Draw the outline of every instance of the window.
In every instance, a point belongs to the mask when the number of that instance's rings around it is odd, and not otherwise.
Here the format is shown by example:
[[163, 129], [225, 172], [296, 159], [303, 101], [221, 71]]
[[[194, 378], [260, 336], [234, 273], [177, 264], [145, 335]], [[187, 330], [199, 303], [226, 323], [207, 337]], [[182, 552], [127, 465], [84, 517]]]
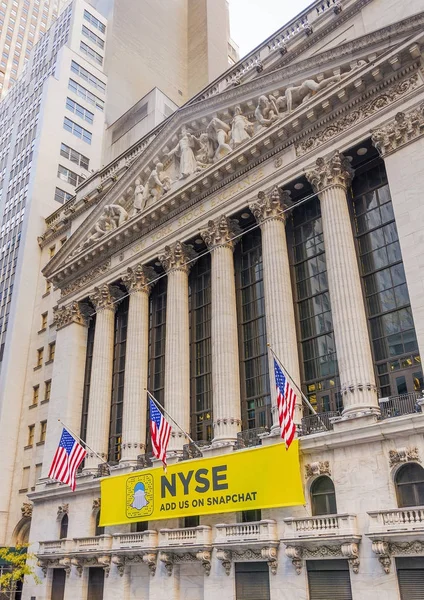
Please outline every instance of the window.
[[63, 126], [65, 130], [71, 133], [80, 139], [84, 141], [89, 144], [91, 144], [92, 137], [91, 133], [69, 119], [65, 116]]
[[100, 521], [100, 511], [99, 511], [96, 516], [95, 523], [95, 536], [104, 535], [105, 529], [105, 528], [99, 525]]
[[87, 597], [91, 600], [102, 600], [104, 595], [104, 584], [105, 572], [103, 568], [90, 567], [88, 570], [88, 586]]
[[59, 164], [57, 176], [61, 179], [74, 186], [80, 185], [84, 180], [84, 179], [74, 172]]
[[60, 151], [60, 155], [68, 159], [72, 162], [82, 167], [87, 170], [89, 169], [89, 159], [75, 150], [63, 143], [62, 142]]
[[28, 441], [27, 446], [33, 446], [34, 440], [35, 429], [35, 425], [33, 424], [28, 427]]
[[51, 290], [51, 282], [47, 280], [46, 281], [45, 290], [45, 294], [49, 294]]
[[64, 514], [61, 520], [60, 527], [59, 539], [66, 539], [68, 534], [68, 526], [69, 522], [68, 515]]
[[400, 595], [401, 600], [419, 600], [424, 597], [424, 558], [422, 557], [408, 557], [396, 558], [396, 570], [398, 579]]
[[80, 45], [80, 49], [85, 55], [101, 65], [103, 64], [103, 57], [92, 49], [92, 48], [83, 42], [81, 40]]
[[211, 259], [209, 254], [198, 259], [190, 273], [190, 359], [191, 381], [191, 429], [194, 439], [200, 441], [211, 441], [213, 436], [212, 421], [212, 378], [211, 355]]
[[306, 560], [308, 578], [309, 596], [309, 600], [320, 600], [330, 598], [340, 600], [352, 600], [351, 583], [350, 578], [349, 565], [347, 560]]
[[81, 417], [81, 425], [80, 434], [82, 439], [85, 440], [87, 433], [87, 427], [88, 411], [90, 391], [91, 372], [94, 343], [94, 339], [96, 316], [94, 315], [90, 322], [88, 329], [86, 352], [86, 356], [84, 380], [83, 397]]
[[28, 490], [29, 482], [30, 471], [30, 467], [24, 467], [22, 473], [22, 480], [20, 492], [25, 492]]
[[140, 522], [132, 523], [131, 526], [131, 532], [143, 532], [148, 530], [149, 529], [148, 525], [149, 525], [148, 521], [138, 521]]
[[414, 506], [420, 506], [424, 505], [424, 469], [416, 463], [410, 463], [401, 467], [396, 473], [395, 482], [398, 504], [399, 508]]
[[320, 515], [337, 514], [336, 498], [334, 485], [331, 479], [326, 476], [321, 476], [312, 483], [311, 490], [311, 496], [312, 514], [316, 516]]
[[38, 404], [39, 396], [39, 385], [35, 385], [37, 386], [33, 386], [33, 390], [32, 405], [36, 405]]
[[41, 348], [37, 350], [37, 357], [36, 368], [38, 368], [42, 366], [43, 358], [44, 348]]
[[97, 29], [103, 33], [105, 33], [106, 29], [106, 26], [102, 23], [99, 20], [86, 10], [84, 10], [84, 19], [85, 19], [90, 23], [96, 27]]
[[164, 277], [158, 281], [152, 292], [150, 299], [150, 321], [151, 325], [150, 329], [149, 376], [149, 389], [159, 402], [163, 404], [164, 398], [164, 372], [165, 350], [166, 322], [167, 277]]
[[49, 258], [53, 258], [55, 254], [55, 246], [53, 246], [49, 248]]
[[191, 528], [198, 527], [200, 524], [200, 517], [198, 516], [191, 516], [187, 517], [184, 517], [183, 522], [183, 527], [186, 528]]
[[35, 469], [34, 486], [35, 488], [35, 486], [41, 477], [42, 468], [42, 464], [40, 463], [35, 465]]
[[41, 421], [40, 424], [40, 434], [39, 443], [41, 444], [45, 442], [47, 426], [47, 421]]
[[72, 72], [73, 72], [95, 88], [101, 92], [105, 93], [106, 89], [106, 84], [96, 77], [89, 72], [73, 60], [71, 63], [71, 68]]
[[71, 99], [67, 97], [66, 104], [66, 108], [77, 116], [86, 121], [90, 124], [93, 124], [94, 114], [86, 109], [82, 106]]
[[56, 343], [54, 342], [53, 342], [49, 344], [49, 362], [54, 360], [55, 354], [55, 347]]
[[51, 600], [63, 600], [65, 592], [66, 578], [66, 573], [64, 569], [58, 568], [53, 568], [52, 571], [51, 596]]
[[47, 327], [47, 323], [48, 313], [46, 312], [41, 315], [41, 330], [45, 330]]
[[269, 566], [266, 562], [237, 562], [234, 564], [235, 574], [236, 600], [270, 600]]
[[86, 37], [101, 49], [104, 49], [104, 41], [100, 37], [95, 34], [88, 28], [84, 25], [82, 27], [82, 34]]
[[261, 509], [255, 509], [251, 510], [242, 511], [237, 515], [240, 523], [245, 523], [252, 522], [256, 522], [260, 521], [262, 517], [261, 514]]
[[102, 111], [104, 110], [104, 101], [100, 99], [92, 93], [78, 83], [71, 79], [70, 78], [68, 85], [68, 89], [97, 108]]
[[62, 204], [70, 200], [73, 196], [73, 195], [61, 189], [56, 187], [55, 191], [55, 195], [54, 200]]
[[44, 400], [42, 401], [47, 402], [50, 400], [51, 388], [51, 380], [46, 380], [48, 381], [45, 381]]

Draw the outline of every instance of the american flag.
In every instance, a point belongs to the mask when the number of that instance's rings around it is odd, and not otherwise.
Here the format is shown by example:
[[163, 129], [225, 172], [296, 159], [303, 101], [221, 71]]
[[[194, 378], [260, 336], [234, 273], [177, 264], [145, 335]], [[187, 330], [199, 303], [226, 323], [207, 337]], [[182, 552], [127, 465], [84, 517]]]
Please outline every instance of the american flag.
[[281, 436], [284, 440], [287, 449], [288, 449], [295, 436], [296, 428], [294, 422], [294, 415], [296, 400], [296, 395], [294, 391], [278, 363], [274, 357], [274, 369], [277, 394], [277, 406], [278, 408]]
[[149, 396], [150, 408], [150, 429], [153, 452], [154, 456], [162, 461], [166, 468], [166, 453], [171, 431], [171, 427], [170, 425], [159, 410], [153, 401]]
[[69, 432], [64, 427], [58, 447], [54, 456], [48, 475], [48, 477], [69, 485], [74, 492], [76, 485], [76, 471], [86, 455], [86, 451], [81, 444], [79, 444]]

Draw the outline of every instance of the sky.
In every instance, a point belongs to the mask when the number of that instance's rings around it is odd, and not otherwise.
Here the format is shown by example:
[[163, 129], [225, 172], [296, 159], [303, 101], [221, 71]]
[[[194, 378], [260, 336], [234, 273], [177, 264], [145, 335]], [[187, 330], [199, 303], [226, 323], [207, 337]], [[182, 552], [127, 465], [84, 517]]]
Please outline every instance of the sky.
[[240, 58], [244, 56], [262, 42], [274, 32], [300, 13], [305, 8], [313, 2], [313, 0], [229, 0], [230, 8], [230, 17], [231, 35], [233, 39], [240, 47]]

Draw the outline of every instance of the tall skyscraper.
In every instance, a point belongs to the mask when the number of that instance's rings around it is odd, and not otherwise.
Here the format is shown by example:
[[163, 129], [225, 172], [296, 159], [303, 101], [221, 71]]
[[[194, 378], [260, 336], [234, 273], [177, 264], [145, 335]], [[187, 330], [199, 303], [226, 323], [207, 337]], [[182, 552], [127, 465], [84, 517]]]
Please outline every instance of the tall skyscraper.
[[0, 5], [0, 99], [4, 97], [7, 92], [14, 84], [20, 75], [22, 70], [29, 59], [31, 50], [41, 36], [45, 34], [68, 0], [1, 0]]

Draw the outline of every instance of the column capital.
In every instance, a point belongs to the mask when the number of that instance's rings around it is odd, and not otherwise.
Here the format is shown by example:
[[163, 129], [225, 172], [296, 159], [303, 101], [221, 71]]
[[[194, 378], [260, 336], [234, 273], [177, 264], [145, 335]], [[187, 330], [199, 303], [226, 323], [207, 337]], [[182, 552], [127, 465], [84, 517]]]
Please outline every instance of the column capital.
[[191, 265], [189, 262], [197, 256], [197, 254], [192, 247], [183, 243], [183, 242], [178, 241], [170, 246], [165, 246], [164, 251], [158, 258], [166, 272], [169, 272], [175, 270], [181, 270], [187, 273], [189, 272]]
[[155, 277], [156, 273], [152, 267], [143, 266], [142, 264], [139, 264], [134, 267], [129, 267], [126, 273], [122, 276], [122, 280], [129, 294], [137, 292], [144, 292], [149, 294], [152, 288], [151, 282]]
[[394, 152], [408, 143], [422, 135], [424, 123], [424, 102], [422, 102], [418, 108], [408, 113], [398, 112], [393, 119], [384, 126], [373, 131], [371, 137], [372, 143], [383, 157]]
[[306, 177], [311, 184], [315, 192], [319, 193], [329, 187], [342, 187], [345, 191], [349, 187], [354, 175], [354, 171], [350, 165], [349, 160], [337, 150], [331, 157], [321, 157], [316, 160], [316, 164], [314, 168], [306, 172]]
[[266, 193], [262, 191], [258, 193], [257, 199], [249, 204], [250, 209], [258, 223], [261, 225], [266, 221], [271, 219], [274, 220], [279, 220], [285, 223], [286, 219], [286, 216], [284, 211], [286, 207], [285, 201], [289, 201], [289, 195], [287, 191], [280, 192], [277, 186], [275, 186], [270, 192]]
[[96, 311], [103, 310], [105, 309], [115, 311], [117, 306], [116, 300], [117, 299], [113, 293], [111, 286], [107, 284], [104, 284], [98, 287], [95, 287], [93, 293], [89, 295], [90, 300], [95, 307]]
[[82, 312], [81, 306], [79, 302], [73, 302], [67, 305], [55, 308], [53, 312], [53, 317], [55, 325], [57, 330], [61, 329], [73, 323], [75, 323], [87, 327], [88, 325], [88, 320], [87, 315]]
[[208, 221], [207, 228], [201, 231], [200, 234], [206, 244], [210, 250], [223, 246], [233, 249], [235, 245], [233, 238], [241, 232], [241, 229], [236, 220], [230, 219], [224, 215], [222, 215], [216, 219]]

